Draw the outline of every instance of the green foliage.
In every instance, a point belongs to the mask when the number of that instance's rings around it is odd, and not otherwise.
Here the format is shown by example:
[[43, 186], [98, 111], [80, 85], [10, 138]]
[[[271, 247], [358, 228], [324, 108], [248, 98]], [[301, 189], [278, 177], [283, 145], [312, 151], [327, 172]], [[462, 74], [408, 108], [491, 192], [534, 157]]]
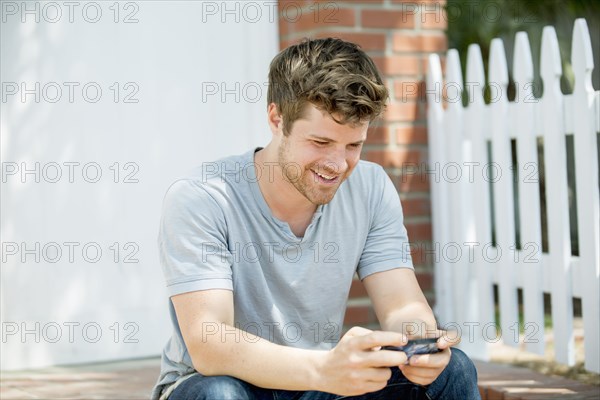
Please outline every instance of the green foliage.
[[589, 28], [596, 67], [592, 76], [594, 88], [600, 88], [600, 2], [591, 0], [449, 0], [446, 5], [448, 25], [447, 32], [449, 47], [459, 51], [464, 72], [465, 70], [468, 44], [476, 43], [480, 45], [486, 72], [491, 39], [498, 37], [503, 40], [508, 60], [509, 74], [512, 70], [512, 59], [515, 34], [520, 31], [528, 32], [533, 58], [535, 79], [534, 94], [540, 96], [542, 91], [539, 75], [539, 65], [542, 31], [544, 26], [551, 25], [555, 27], [560, 47], [564, 74], [561, 84], [564, 93], [571, 93], [574, 81], [570, 61], [572, 32], [575, 19], [585, 18]]

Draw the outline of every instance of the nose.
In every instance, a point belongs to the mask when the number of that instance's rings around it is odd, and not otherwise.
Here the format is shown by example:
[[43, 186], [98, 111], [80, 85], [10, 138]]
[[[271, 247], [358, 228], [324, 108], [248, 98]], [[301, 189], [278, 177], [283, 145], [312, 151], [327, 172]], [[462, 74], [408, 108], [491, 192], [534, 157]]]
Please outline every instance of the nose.
[[348, 167], [348, 164], [346, 154], [346, 150], [344, 147], [332, 149], [328, 155], [328, 159], [324, 166], [324, 170], [330, 173], [335, 174], [344, 174]]

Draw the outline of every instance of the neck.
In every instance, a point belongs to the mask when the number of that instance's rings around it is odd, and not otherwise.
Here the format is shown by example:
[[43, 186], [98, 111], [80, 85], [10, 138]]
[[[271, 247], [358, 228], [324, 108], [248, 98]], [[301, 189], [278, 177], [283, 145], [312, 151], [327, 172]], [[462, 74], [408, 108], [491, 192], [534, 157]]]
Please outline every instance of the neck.
[[254, 154], [255, 167], [257, 170], [258, 181], [259, 187], [266, 202], [274, 216], [279, 219], [288, 222], [294, 222], [299, 219], [305, 218], [307, 214], [312, 215], [317, 210], [317, 205], [313, 204], [296, 189], [293, 184], [286, 180], [284, 177], [282, 169], [278, 163], [277, 150], [271, 143], [265, 147]]

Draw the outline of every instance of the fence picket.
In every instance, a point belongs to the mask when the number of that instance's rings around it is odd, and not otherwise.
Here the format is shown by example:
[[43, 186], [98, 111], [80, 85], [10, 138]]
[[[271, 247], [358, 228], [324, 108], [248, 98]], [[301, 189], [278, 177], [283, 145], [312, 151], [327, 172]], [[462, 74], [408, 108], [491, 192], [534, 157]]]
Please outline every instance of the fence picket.
[[[473, 254], [473, 266], [478, 284], [478, 318], [475, 333], [475, 340], [486, 341], [491, 341], [495, 339], [495, 331], [488, 329], [494, 326], [494, 307], [492, 285], [492, 268], [483, 258], [482, 246], [487, 243], [491, 243], [491, 222], [489, 186], [482, 173], [484, 167], [487, 163], [487, 142], [489, 132], [485, 129], [486, 112], [483, 92], [485, 81], [483, 61], [480, 48], [477, 44], [471, 44], [468, 49], [465, 87], [469, 95], [467, 107], [464, 114], [465, 120], [465, 138], [470, 144], [470, 151], [465, 153], [465, 171], [472, 167], [474, 171], [469, 177], [471, 202], [475, 219], [474, 234], [476, 239], [468, 244], [469, 254]], [[476, 353], [478, 358], [485, 360], [489, 359], [489, 351], [488, 346], [483, 346], [481, 353]]]
[[537, 152], [537, 129], [534, 117], [534, 106], [537, 101], [533, 96], [532, 86], [534, 77], [531, 51], [526, 31], [516, 33], [513, 63], [513, 78], [515, 82], [516, 94], [515, 101], [511, 105], [511, 119], [514, 123], [514, 133], [517, 139], [517, 161], [520, 220], [520, 231], [521, 253], [518, 258], [518, 267], [523, 273], [523, 302], [525, 326], [524, 331], [527, 350], [543, 356], [545, 347], [544, 336], [543, 279], [541, 262], [542, 244], [540, 209], [539, 176], [539, 168]]
[[493, 191], [496, 232], [496, 247], [497, 253], [494, 257], [496, 264], [500, 259], [501, 265], [498, 285], [500, 309], [500, 325], [504, 343], [513, 346], [518, 345], [518, 310], [515, 271], [515, 266], [510, 252], [515, 250], [515, 241], [513, 173], [511, 167], [511, 144], [508, 126], [508, 100], [507, 96], [508, 76], [504, 47], [501, 39], [493, 39], [491, 43], [489, 65], [489, 83], [492, 90], [492, 99], [489, 105], [490, 115], [490, 128], [492, 136], [492, 172], [500, 175], [490, 178], [495, 186]]
[[[438, 54], [430, 54], [428, 64], [427, 87], [431, 89], [427, 91], [428, 109], [428, 140], [430, 164], [437, 162], [443, 165], [445, 161], [445, 137], [443, 133], [443, 122], [442, 89], [443, 84], [440, 60]], [[445, 325], [453, 319], [453, 295], [452, 286], [447, 283], [451, 281], [451, 266], [442, 257], [434, 263], [436, 299], [435, 311], [439, 324]], [[449, 230], [450, 224], [448, 211], [445, 204], [445, 199], [449, 198], [447, 185], [443, 182], [431, 185], [432, 213], [433, 226], [432, 233], [434, 243], [447, 243], [449, 239]]]
[[575, 85], [572, 97], [572, 109], [565, 112], [573, 114], [573, 127], [575, 159], [576, 184], [578, 219], [580, 271], [583, 284], [582, 305], [583, 309], [585, 362], [586, 369], [600, 373], [600, 355], [598, 342], [600, 321], [598, 312], [600, 285], [600, 219], [599, 204], [597, 140], [594, 111], [595, 94], [591, 82], [591, 75], [594, 65], [589, 33], [585, 19], [579, 19], [575, 22], [572, 40], [572, 65], [575, 76]]
[[[447, 52], [446, 71], [446, 92], [447, 106], [444, 125], [447, 131], [447, 152], [451, 155], [443, 167], [442, 177], [450, 189], [451, 195], [447, 211], [451, 217], [451, 242], [443, 245], [442, 255], [452, 264], [455, 293], [454, 314], [455, 318], [454, 322], [463, 332], [464, 327], [471, 326], [478, 320], [478, 314], [477, 303], [472, 300], [478, 297], [476, 277], [469, 262], [469, 257], [465, 256], [464, 243], [476, 239], [474, 232], [475, 219], [471, 212], [473, 198], [470, 185], [463, 177], [463, 169], [466, 153], [470, 151], [468, 144], [464, 137], [464, 109], [461, 97], [463, 86], [463, 80], [459, 55], [457, 51], [452, 49]], [[477, 333], [470, 330], [466, 333], [469, 337], [462, 340], [460, 347], [469, 353], [482, 351], [485, 346]]]
[[[452, 268], [452, 279], [454, 290], [454, 300], [453, 304], [454, 314], [453, 324], [463, 325], [465, 321], [465, 308], [467, 303], [466, 294], [468, 283], [467, 267], [462, 257], [454, 257], [453, 251], [464, 242], [462, 225], [465, 212], [463, 208], [463, 194], [459, 187], [462, 181], [454, 179], [456, 171], [460, 172], [460, 166], [462, 162], [463, 108], [461, 102], [447, 101], [447, 108], [444, 114], [444, 136], [446, 136], [446, 163], [436, 165], [436, 181], [443, 181], [449, 188], [448, 192], [447, 211], [450, 218], [450, 241], [438, 244], [441, 258], [446, 258]], [[455, 52], [449, 51], [446, 60], [446, 80], [445, 85], [446, 99], [449, 98], [447, 91], [462, 87], [462, 77], [460, 63], [456, 56]]]
[[543, 116], [543, 125], [546, 197], [548, 225], [548, 241], [550, 257], [550, 264], [545, 272], [552, 274], [551, 295], [552, 317], [556, 357], [557, 361], [569, 365], [574, 365], [573, 313], [570, 268], [571, 249], [568, 207], [568, 195], [566, 149], [564, 130], [563, 103], [563, 95], [560, 90], [560, 77], [562, 72], [560, 55], [555, 30], [549, 26], [543, 29], [541, 52], [541, 75], [544, 86], [544, 92], [540, 104]]

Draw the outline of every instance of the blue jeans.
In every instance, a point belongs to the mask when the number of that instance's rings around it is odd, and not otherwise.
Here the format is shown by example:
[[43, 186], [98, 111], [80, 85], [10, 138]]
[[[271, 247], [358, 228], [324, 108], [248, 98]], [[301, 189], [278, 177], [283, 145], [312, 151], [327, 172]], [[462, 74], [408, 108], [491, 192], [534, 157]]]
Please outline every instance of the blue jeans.
[[264, 389], [229, 376], [220, 376], [204, 377], [199, 375], [189, 378], [176, 388], [169, 397], [169, 400], [247, 400], [255, 399], [260, 400], [327, 400], [348, 399], [356, 400], [419, 399], [432, 400], [436, 399], [480, 400], [480, 396], [477, 385], [477, 372], [471, 360], [462, 351], [453, 348], [450, 362], [436, 380], [427, 386], [421, 386], [408, 381], [397, 367], [392, 368], [392, 375], [386, 387], [379, 391], [357, 396], [346, 397], [318, 391], [295, 391]]

